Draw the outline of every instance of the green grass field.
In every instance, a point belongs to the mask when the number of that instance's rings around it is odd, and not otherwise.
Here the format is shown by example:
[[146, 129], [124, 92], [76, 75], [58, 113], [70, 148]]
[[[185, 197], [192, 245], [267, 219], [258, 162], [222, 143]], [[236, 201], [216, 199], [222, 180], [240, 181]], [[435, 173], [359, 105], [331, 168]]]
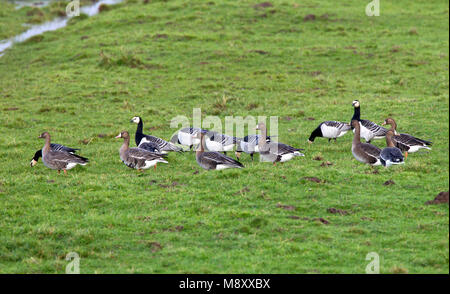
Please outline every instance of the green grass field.
[[[424, 205], [440, 192], [449, 190], [449, 1], [381, 1], [380, 17], [365, 16], [366, 1], [272, 1], [270, 7], [255, 7], [256, 1], [144, 1], [125, 1], [91, 18], [73, 18], [67, 27], [15, 45], [0, 58], [0, 273], [64, 273], [69, 251], [80, 254], [80, 273], [365, 273], [368, 252], [379, 253], [381, 273], [449, 273], [449, 204]], [[171, 119], [181, 114], [191, 119], [193, 108], [201, 108], [203, 117], [214, 114], [223, 120], [227, 116], [279, 116], [279, 141], [305, 149], [305, 156], [280, 165], [251, 161], [248, 155], [242, 154], [243, 170], [204, 171], [196, 163], [194, 153], [169, 154], [169, 163], [141, 174], [123, 165], [117, 152], [123, 141], [112, 138], [126, 129], [134, 136], [136, 125], [129, 122], [133, 116], [143, 116], [145, 133], [168, 139], [176, 129], [170, 128]], [[310, 132], [323, 120], [349, 121], [353, 114], [353, 99], [361, 100], [362, 117], [381, 124], [388, 115], [396, 119], [400, 130], [434, 142], [433, 151], [410, 154], [404, 166], [373, 168], [357, 162], [351, 154], [352, 133], [348, 133], [335, 143], [319, 138], [310, 147], [307, 142]], [[44, 142], [36, 137], [45, 130], [51, 133], [53, 142], [83, 149], [80, 154], [91, 159], [87, 166], [74, 168], [65, 176], [45, 167], [41, 162], [31, 169], [29, 163], [36, 150], [41, 149]], [[0, 37], [9, 37], [24, 29], [17, 20], [25, 20], [27, 8], [16, 11], [2, 1], [0, 7]], [[329, 213], [328, 208], [346, 210], [344, 215]], [[309, 181], [304, 177], [318, 177], [321, 183]], [[381, 148], [386, 142], [379, 140], [373, 143]], [[328, 160], [332, 165], [320, 166]], [[383, 185], [391, 179], [395, 184]]]

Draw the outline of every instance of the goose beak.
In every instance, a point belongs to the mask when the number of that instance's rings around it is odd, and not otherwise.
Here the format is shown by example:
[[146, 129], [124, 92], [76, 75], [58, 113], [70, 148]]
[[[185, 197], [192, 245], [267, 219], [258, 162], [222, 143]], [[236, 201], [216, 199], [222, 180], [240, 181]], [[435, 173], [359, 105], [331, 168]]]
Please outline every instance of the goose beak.
[[385, 120], [382, 124], [382, 125], [386, 125], [386, 121]]
[[121, 134], [120, 134], [115, 137], [116, 138], [121, 138]]
[[133, 120], [131, 118], [130, 122], [133, 123]]

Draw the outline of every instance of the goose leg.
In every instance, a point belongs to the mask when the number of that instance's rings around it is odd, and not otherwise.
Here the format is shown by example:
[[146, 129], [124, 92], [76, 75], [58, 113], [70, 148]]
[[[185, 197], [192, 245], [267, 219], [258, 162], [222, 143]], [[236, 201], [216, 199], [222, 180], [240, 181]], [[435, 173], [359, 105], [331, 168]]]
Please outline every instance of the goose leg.
[[156, 171], [157, 168], [157, 164], [154, 165], [154, 170]]
[[191, 151], [193, 147], [193, 145], [190, 145], [189, 148]]
[[224, 155], [226, 155], [226, 151], [223, 151]]
[[329, 138], [328, 141], [329, 143], [331, 140], [331, 138]]
[[58, 170], [58, 175], [60, 175], [60, 170]]
[[252, 161], [254, 160], [253, 155], [254, 157], [254, 153], [250, 153], [250, 154]]
[[235, 155], [238, 161], [240, 161], [240, 154], [242, 153], [238, 152], [235, 152]]
[[62, 170], [64, 171], [64, 175], [67, 175], [67, 170], [66, 169]]
[[408, 156], [408, 152], [406, 150], [405, 155], [404, 161], [405, 160], [406, 160]]
[[337, 141], [335, 137], [334, 140], [335, 143]]

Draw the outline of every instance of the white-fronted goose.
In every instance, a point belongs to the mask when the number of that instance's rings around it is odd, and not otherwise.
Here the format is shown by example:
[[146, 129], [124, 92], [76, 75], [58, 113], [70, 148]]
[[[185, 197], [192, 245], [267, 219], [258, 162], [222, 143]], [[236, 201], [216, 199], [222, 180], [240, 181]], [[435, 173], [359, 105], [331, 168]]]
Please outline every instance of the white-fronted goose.
[[381, 165], [380, 157], [381, 149], [371, 144], [367, 143], [360, 143], [360, 131], [361, 127], [358, 120], [352, 120], [352, 126], [355, 130], [354, 136], [352, 144], [352, 153], [356, 160], [363, 163], [369, 164], [373, 166]]
[[265, 123], [258, 123], [256, 129], [261, 131], [261, 136], [259, 136], [259, 140], [258, 145], [259, 149], [260, 157], [265, 161], [273, 162], [274, 165], [277, 162], [285, 162], [295, 157], [300, 156], [305, 156], [301, 153], [299, 151], [304, 149], [295, 148], [291, 146], [282, 143], [276, 142], [266, 142], [267, 134], [267, 129]]
[[396, 130], [397, 126], [395, 120], [391, 118], [387, 118], [383, 123], [383, 125], [391, 125], [391, 129], [394, 133], [392, 139], [394, 146], [405, 152], [405, 160], [409, 154], [407, 153], [412, 153], [416, 152], [421, 149], [426, 149], [431, 150], [430, 146], [432, 145], [432, 142], [417, 138], [409, 134], [403, 133], [398, 134]]
[[399, 148], [395, 147], [392, 138], [394, 136], [394, 132], [393, 130], [389, 130], [386, 135], [386, 139], [387, 147], [382, 150], [380, 154], [380, 160], [383, 166], [388, 167], [394, 164], [403, 164], [404, 162], [404, 158], [402, 152]]
[[168, 163], [163, 157], [163, 155], [161, 154], [150, 152], [144, 149], [138, 148], [129, 148], [130, 137], [128, 131], [124, 131], [114, 138], [123, 138], [124, 142], [119, 150], [120, 157], [122, 161], [126, 166], [139, 170], [147, 169], [153, 166], [155, 169], [158, 162], [164, 163]]
[[[59, 144], [55, 143], [51, 143], [50, 146], [51, 150], [56, 151], [61, 151], [70, 153], [75, 154], [79, 149], [72, 148]], [[41, 149], [37, 151], [36, 152], [30, 163], [31, 168], [32, 167], [36, 165], [41, 157], [42, 157], [42, 149]]]
[[138, 124], [135, 135], [135, 141], [137, 146], [139, 146], [144, 143], [149, 142], [157, 144], [161, 153], [165, 153], [173, 151], [181, 152], [183, 150], [179, 147], [175, 145], [160, 138], [154, 136], [143, 134], [143, 122], [141, 118], [142, 117], [132, 117], [131, 122]]
[[[353, 100], [352, 104], [354, 108], [354, 114], [352, 118], [352, 122], [353, 120], [357, 120], [360, 122], [361, 132], [360, 137], [364, 138], [368, 144], [369, 143], [370, 143], [372, 139], [383, 139], [387, 133], [387, 129], [384, 128], [371, 121], [367, 120], [361, 120], [360, 117], [360, 102], [357, 100]], [[354, 133], [355, 131], [356, 130], [352, 127]]]
[[51, 140], [49, 132], [43, 132], [38, 138], [45, 139], [45, 143], [42, 149], [42, 160], [45, 166], [49, 167], [49, 168], [58, 170], [58, 174], [62, 169], [64, 172], [64, 174], [67, 174], [67, 170], [71, 169], [77, 165], [85, 165], [88, 163], [88, 159], [72, 153], [61, 151], [55, 151], [51, 149]]
[[238, 139], [235, 137], [230, 136], [216, 132], [210, 131], [205, 135], [205, 141], [206, 147], [209, 151], [222, 152], [226, 155], [226, 152], [229, 151], [233, 150], [234, 145], [235, 146]]
[[[235, 154], [239, 161], [241, 153], [244, 152], [250, 155], [253, 162], [253, 160], [254, 153], [259, 153], [258, 140], [259, 142], [259, 135], [252, 134], [246, 136], [242, 139], [238, 139]], [[266, 142], [270, 142], [272, 137], [268, 136], [266, 138]]]
[[205, 139], [205, 134], [201, 132], [196, 135], [200, 139], [200, 143], [196, 151], [196, 160], [200, 167], [207, 170], [221, 170], [231, 168], [242, 168], [244, 167], [240, 162], [235, 160], [232, 158], [218, 152], [212, 151], [206, 152], [204, 151]]
[[336, 138], [340, 137], [346, 134], [351, 128], [351, 126], [347, 123], [335, 121], [325, 121], [321, 123], [320, 123], [318, 127], [312, 132], [308, 140], [309, 143], [313, 143], [316, 137], [321, 137], [328, 138], [329, 143], [333, 138], [336, 142]]

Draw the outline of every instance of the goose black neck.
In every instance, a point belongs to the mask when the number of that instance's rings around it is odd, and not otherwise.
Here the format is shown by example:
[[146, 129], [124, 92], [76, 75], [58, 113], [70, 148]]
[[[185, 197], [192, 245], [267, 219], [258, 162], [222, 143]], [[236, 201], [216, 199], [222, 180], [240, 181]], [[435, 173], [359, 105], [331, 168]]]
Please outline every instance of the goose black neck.
[[321, 125], [323, 124], [320, 124], [311, 134], [309, 138], [309, 141], [314, 142], [315, 138], [318, 137], [322, 137], [323, 135], [321, 129]]
[[138, 126], [136, 132], [137, 133], [143, 133], [143, 123], [141, 118], [139, 118], [139, 121]]
[[352, 120], [356, 120], [360, 121], [361, 120], [360, 117], [360, 107], [354, 107], [354, 114], [352, 118]]
[[34, 154], [33, 160], [38, 161], [40, 157], [41, 159], [42, 155], [42, 150], [38, 150], [37, 152], [36, 150], [35, 156]]
[[136, 130], [135, 139], [136, 145], [138, 146], [144, 136], [143, 133], [143, 123], [141, 118], [139, 118], [139, 122]]

